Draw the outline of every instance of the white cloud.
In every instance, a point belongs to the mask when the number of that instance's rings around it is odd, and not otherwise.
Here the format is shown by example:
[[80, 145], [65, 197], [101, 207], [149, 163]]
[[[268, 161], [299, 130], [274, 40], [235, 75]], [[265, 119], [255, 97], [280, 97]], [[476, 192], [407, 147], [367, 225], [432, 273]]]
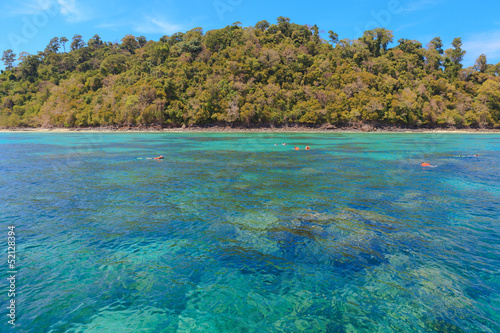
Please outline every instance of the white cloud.
[[165, 34], [170, 35], [177, 32], [183, 31], [185, 25], [171, 23], [166, 20], [158, 18], [144, 17], [141, 21], [119, 20], [110, 22], [102, 23], [95, 26], [97, 28], [108, 29], [117, 31], [124, 30], [124, 27], [128, 29], [132, 28], [135, 32], [143, 34]]
[[162, 19], [146, 17], [143, 21], [138, 23], [134, 24], [134, 30], [141, 33], [162, 34], [172, 34], [181, 31], [183, 27], [178, 24], [174, 24]]
[[9, 5], [7, 9], [9, 16], [28, 15], [35, 15], [44, 12], [48, 12], [57, 13], [64, 17], [67, 21], [74, 22], [79, 22], [91, 19], [90, 11], [86, 8], [85, 8], [75, 0], [28, 0], [26, 1], [16, 1], [13, 5]]
[[401, 25], [394, 29], [393, 32], [398, 32], [403, 31], [409, 28], [414, 28], [412, 27], [418, 26], [422, 24], [422, 22], [411, 22], [413, 23], [409, 23], [402, 25]]
[[464, 63], [466, 66], [473, 65], [476, 59], [482, 54], [486, 54], [489, 63], [497, 63], [500, 59], [500, 30], [496, 31], [470, 35], [463, 40], [463, 49], [468, 52], [464, 58]]
[[423, 10], [436, 5], [440, 3], [442, 1], [438, 0], [415, 0], [417, 1], [413, 1], [409, 2], [407, 6], [402, 9], [402, 12], [411, 12]]
[[34, 15], [39, 13], [45, 11], [53, 9], [52, 6], [56, 3], [52, 0], [30, 0], [26, 1], [16, 1], [11, 4], [7, 4], [7, 11], [10, 16], [25, 15]]
[[120, 22], [110, 22], [106, 23], [98, 24], [94, 27], [99, 28], [108, 29], [112, 30], [116, 30], [119, 28], [121, 28], [126, 26], [130, 23]]
[[77, 6], [76, 0], [56, 0], [59, 6], [59, 10], [61, 14], [62, 15], [67, 17], [68, 19], [80, 21], [85, 19], [85, 14], [84, 14], [82, 9]]

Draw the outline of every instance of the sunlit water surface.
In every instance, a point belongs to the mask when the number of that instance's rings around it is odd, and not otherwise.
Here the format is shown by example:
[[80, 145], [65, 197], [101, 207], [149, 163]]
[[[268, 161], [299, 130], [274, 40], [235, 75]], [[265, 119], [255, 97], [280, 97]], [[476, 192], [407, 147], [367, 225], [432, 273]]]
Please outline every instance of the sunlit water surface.
[[[500, 332], [500, 134], [461, 134], [205, 133], [0, 133], [0, 217], [5, 257], [8, 224], [17, 227], [17, 325], [21, 332]], [[0, 331], [7, 332], [7, 294], [2, 291]], [[421, 168], [421, 161], [430, 162], [436, 168]], [[145, 159], [163, 154], [163, 161]], [[6, 291], [7, 283], [3, 277], [0, 287]], [[7, 277], [5, 259], [1, 275]]]

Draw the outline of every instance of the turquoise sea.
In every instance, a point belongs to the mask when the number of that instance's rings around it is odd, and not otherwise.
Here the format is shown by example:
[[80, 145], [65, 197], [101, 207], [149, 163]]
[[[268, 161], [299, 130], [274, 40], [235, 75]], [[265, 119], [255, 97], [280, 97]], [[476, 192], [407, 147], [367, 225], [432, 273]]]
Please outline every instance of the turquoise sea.
[[[0, 222], [3, 251], [0, 305], [0, 332], [392, 332], [500, 332], [500, 134], [340, 133], [0, 133]], [[16, 329], [7, 323], [7, 232], [10, 225], [16, 226]], [[427, 162], [437, 167], [423, 168], [419, 162]], [[148, 160], [162, 154], [165, 160]]]

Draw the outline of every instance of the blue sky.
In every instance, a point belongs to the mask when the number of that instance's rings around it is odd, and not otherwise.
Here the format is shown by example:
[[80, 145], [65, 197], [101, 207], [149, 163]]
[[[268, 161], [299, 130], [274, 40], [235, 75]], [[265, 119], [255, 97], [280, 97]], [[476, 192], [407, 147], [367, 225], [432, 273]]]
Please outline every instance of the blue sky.
[[[464, 60], [464, 66], [471, 66], [481, 53], [486, 53], [489, 63], [500, 63], [500, 0], [486, 0], [474, 2], [462, 0], [388, 0], [327, 1], [323, 2], [311, 1], [277, 0], [273, 1], [253, 0], [199, 0], [172, 1], [88, 0], [2, 0], [0, 16], [0, 52], [11, 48], [18, 54], [23, 51], [34, 53], [43, 50], [51, 38], [65, 36], [70, 40], [74, 34], [81, 34], [86, 42], [96, 33], [105, 41], [120, 41], [127, 33], [136, 36], [144, 35], [149, 39], [158, 40], [161, 36], [200, 27], [206, 31], [223, 27], [239, 20], [246, 27], [265, 19], [274, 24], [278, 16], [290, 17], [292, 22], [300, 24], [317, 24], [322, 31], [334, 30], [342, 38], [356, 39], [364, 31], [378, 26], [393, 30], [396, 42], [399, 38], [416, 39], [426, 45], [433, 37], [440, 36], [448, 49], [454, 37], [462, 37], [467, 54]], [[328, 38], [325, 32], [322, 37]]]

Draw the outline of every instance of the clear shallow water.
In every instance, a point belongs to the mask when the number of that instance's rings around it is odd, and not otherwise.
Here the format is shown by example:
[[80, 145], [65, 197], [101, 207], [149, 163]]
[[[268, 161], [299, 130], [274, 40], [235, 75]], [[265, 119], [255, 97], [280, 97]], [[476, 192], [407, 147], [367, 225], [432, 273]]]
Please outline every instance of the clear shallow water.
[[[200, 133], [104, 133], [0, 133], [0, 222], [6, 238], [7, 225], [16, 225], [18, 258], [17, 293], [17, 317], [20, 332], [486, 332], [500, 332], [500, 135], [424, 134]], [[7, 331], [6, 306], [0, 306], [0, 331]], [[420, 168], [420, 161], [430, 162], [437, 168]], [[146, 160], [161, 153], [167, 158], [162, 161]], [[293, 144], [300, 145], [301, 151], [292, 151]], [[6, 279], [2, 279], [1, 288], [6, 291]], [[302, 150], [307, 143], [311, 151]], [[461, 157], [476, 154], [480, 157]]]

